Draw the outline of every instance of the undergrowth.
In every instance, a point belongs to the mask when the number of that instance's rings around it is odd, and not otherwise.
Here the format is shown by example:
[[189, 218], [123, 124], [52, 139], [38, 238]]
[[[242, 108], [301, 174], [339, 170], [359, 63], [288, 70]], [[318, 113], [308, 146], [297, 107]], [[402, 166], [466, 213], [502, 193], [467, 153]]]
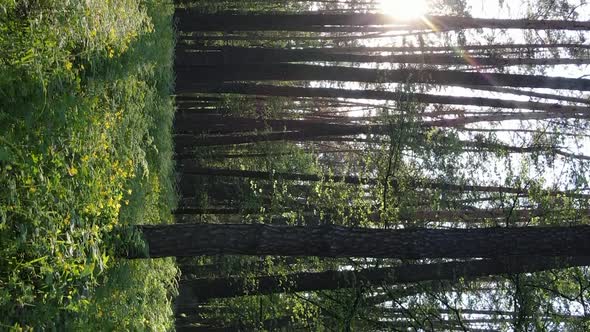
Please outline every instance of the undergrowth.
[[175, 201], [172, 174], [171, 125], [174, 107], [171, 98], [173, 34], [172, 25], [172, 4], [164, 1], [145, 2], [136, 0], [40, 1], [0, 0], [0, 156], [0, 329], [113, 330], [167, 330], [173, 325], [170, 299], [175, 291], [176, 266], [173, 260], [129, 261], [115, 258], [115, 246], [121, 245], [117, 230], [134, 224], [172, 222], [170, 213]]

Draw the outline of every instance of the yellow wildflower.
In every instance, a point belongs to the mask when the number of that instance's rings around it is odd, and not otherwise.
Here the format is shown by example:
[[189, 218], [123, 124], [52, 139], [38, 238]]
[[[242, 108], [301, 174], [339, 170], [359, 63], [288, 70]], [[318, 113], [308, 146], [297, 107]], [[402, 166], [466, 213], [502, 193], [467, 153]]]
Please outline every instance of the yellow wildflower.
[[78, 174], [78, 170], [74, 167], [73, 166], [68, 168], [68, 174], [71, 176], [76, 176], [74, 175]]

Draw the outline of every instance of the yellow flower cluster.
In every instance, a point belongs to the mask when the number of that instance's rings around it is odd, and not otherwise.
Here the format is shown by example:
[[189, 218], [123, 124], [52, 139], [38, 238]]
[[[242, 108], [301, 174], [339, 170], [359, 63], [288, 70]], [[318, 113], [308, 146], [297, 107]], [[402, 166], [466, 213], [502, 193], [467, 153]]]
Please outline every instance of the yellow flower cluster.
[[[125, 187], [129, 180], [135, 177], [135, 164], [131, 156], [121, 156], [116, 154], [115, 139], [122, 123], [124, 113], [122, 109], [112, 112], [97, 109], [92, 121], [96, 128], [101, 128], [94, 135], [92, 149], [82, 152], [79, 161], [79, 170], [94, 170], [94, 185], [92, 189], [94, 199], [87, 201], [83, 207], [83, 213], [91, 217], [99, 217], [103, 219], [102, 226], [103, 230], [109, 231], [117, 224], [121, 206], [129, 201], [123, 197], [131, 194], [131, 190]], [[73, 166], [67, 169], [69, 176], [75, 176], [79, 171]]]

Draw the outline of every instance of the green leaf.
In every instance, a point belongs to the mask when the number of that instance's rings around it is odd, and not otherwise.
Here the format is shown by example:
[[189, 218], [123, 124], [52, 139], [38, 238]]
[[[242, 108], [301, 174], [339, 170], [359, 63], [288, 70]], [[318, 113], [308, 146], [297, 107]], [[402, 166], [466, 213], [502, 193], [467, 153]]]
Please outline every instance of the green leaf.
[[9, 150], [5, 147], [0, 147], [0, 161], [11, 162], [13, 159], [13, 155], [10, 150]]

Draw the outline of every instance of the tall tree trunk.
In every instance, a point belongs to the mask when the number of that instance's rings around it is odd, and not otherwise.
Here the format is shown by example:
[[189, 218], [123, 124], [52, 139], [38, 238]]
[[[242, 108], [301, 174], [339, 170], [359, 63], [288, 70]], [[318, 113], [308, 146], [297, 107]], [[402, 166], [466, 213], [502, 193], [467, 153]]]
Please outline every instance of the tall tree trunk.
[[[236, 117], [227, 117], [217, 114], [205, 114], [189, 111], [178, 111], [174, 121], [174, 129], [176, 133], [211, 134], [234, 134], [238, 133], [269, 130], [273, 132], [305, 132], [307, 136], [342, 136], [364, 134], [387, 135], [392, 131], [389, 125], [378, 124], [383, 120], [379, 117], [358, 117], [316, 118], [300, 120], [286, 119], [259, 119]], [[583, 114], [568, 112], [561, 113], [547, 112], [495, 112], [490, 114], [486, 113], [469, 115], [460, 112], [439, 112], [435, 113], [431, 112], [423, 113], [424, 117], [430, 117], [459, 114], [464, 116], [457, 118], [446, 118], [435, 120], [422, 120], [418, 123], [423, 127], [463, 127], [468, 124], [487, 122], [497, 122], [513, 120], [525, 121], [530, 120], [545, 120], [558, 118], [563, 119], [590, 119], [590, 112]]]
[[[534, 217], [557, 217], [564, 213], [571, 214], [571, 218], [575, 220], [579, 220], [586, 217], [590, 217], [590, 209], [569, 210], [543, 209], [484, 209], [462, 210], [434, 210], [400, 211], [399, 218], [403, 220], [438, 221], [456, 223], [464, 223], [481, 222], [487, 220], [504, 220], [520, 222], [528, 221]], [[176, 215], [200, 215], [204, 214], [225, 215], [260, 214], [260, 209], [220, 208], [203, 208], [181, 207], [172, 212]], [[382, 221], [377, 212], [375, 215], [370, 216], [371, 221], [378, 222]], [[281, 210], [277, 212], [287, 212], [287, 210]]]
[[[196, 167], [189, 165], [185, 165], [181, 174], [192, 175], [230, 177], [252, 178], [259, 179], [277, 179], [303, 181], [317, 181], [336, 182], [352, 184], [364, 184], [375, 185], [383, 182], [376, 178], [366, 178], [348, 175], [341, 176], [335, 175], [325, 175], [294, 173], [276, 172], [271, 174], [270, 172], [209, 168]], [[470, 185], [466, 184], [462, 185], [424, 180], [404, 184], [414, 188], [420, 188], [437, 189], [451, 191], [495, 192], [500, 193], [506, 193], [528, 195], [528, 190], [519, 188], [500, 186]], [[552, 195], [563, 195], [567, 197], [582, 198], [588, 198], [588, 195], [565, 191], [553, 191], [546, 193]], [[400, 184], [394, 179], [390, 179], [389, 184], [394, 187]]]
[[[301, 120], [283, 119], [278, 120], [272, 119], [263, 120], [259, 119], [234, 117], [226, 117], [216, 114], [203, 114], [187, 111], [182, 111], [177, 114], [174, 123], [174, 128], [177, 133], [190, 133], [231, 134], [243, 132], [261, 131], [268, 130], [275, 132], [305, 132], [304, 136], [342, 136], [362, 134], [367, 134], [373, 132], [377, 134], [383, 134], [388, 132], [389, 127], [380, 125], [363, 125], [351, 123], [333, 123], [326, 119]], [[355, 119], [350, 117], [349, 122]]]
[[177, 66], [221, 65], [232, 64], [254, 64], [310, 62], [326, 61], [330, 62], [371, 63], [409, 63], [416, 64], [468, 66], [472, 67], [491, 66], [500, 67], [522, 65], [559, 65], [570, 64], [575, 65], [590, 64], [590, 59], [580, 58], [531, 58], [521, 57], [513, 58], [498, 56], [469, 56], [465, 57], [452, 54], [413, 54], [391, 55], [374, 55], [347, 53], [339, 53], [329, 49], [330, 51], [302, 49], [274, 49], [256, 48], [224, 47], [220, 51], [190, 52], [176, 51], [175, 62]]
[[[485, 53], [491, 50], [502, 50], [498, 53], [504, 54], [508, 51], [519, 50], [530, 52], [530, 50], [541, 49], [567, 48], [570, 49], [590, 49], [590, 45], [575, 43], [529, 44], [493, 44], [471, 45], [443, 46], [389, 46], [379, 47], [363, 46], [341, 47], [309, 47], [305, 50], [338, 53], [354, 53], [367, 54], [385, 52], [399, 52], [403, 53], [414, 52], [424, 53], [433, 52], [446, 52], [450, 54], [457, 54], [461, 55], [467, 51], [477, 51], [480, 53]], [[220, 51], [227, 47], [194, 45], [189, 49], [203, 51]], [[270, 48], [258, 47], [265, 50], [268, 49], [272, 50], [275, 48]], [[292, 48], [287, 50], [294, 50]]]
[[[330, 140], [347, 136], [355, 136], [361, 134], [387, 135], [392, 130], [391, 126], [374, 124], [369, 125], [329, 123], [325, 121], [305, 120], [260, 120], [244, 118], [223, 118], [217, 115], [208, 116], [191, 114], [190, 112], [182, 112], [175, 120], [175, 130], [180, 133], [175, 136], [175, 145], [179, 153], [184, 147], [197, 146], [208, 146], [242, 144], [249, 144], [258, 142], [281, 141], [291, 141]], [[263, 130], [272, 129], [276, 131], [249, 134], [232, 135], [241, 131]], [[215, 136], [195, 136], [204, 131], [215, 134], [227, 134]], [[223, 122], [219, 123], [203, 121], [207, 118], [216, 119]], [[196, 122], [195, 118], [202, 119]], [[351, 138], [351, 141], [357, 139]]]
[[392, 70], [348, 67], [340, 66], [325, 66], [298, 64], [250, 64], [248, 65], [197, 66], [176, 66], [178, 91], [189, 91], [200, 84], [205, 83], [216, 83], [236, 81], [341, 81], [376, 83], [423, 83], [456, 86], [504, 86], [559, 89], [590, 91], [590, 80], [559, 77], [551, 77], [536, 75], [529, 75], [469, 72], [441, 70], [390, 69]]
[[418, 19], [401, 19], [385, 14], [357, 13], [337, 14], [330, 14], [318, 12], [292, 14], [272, 13], [240, 14], [231, 13], [205, 14], [187, 9], [176, 8], [175, 16], [178, 21], [178, 30], [183, 31], [280, 31], [338, 31], [351, 32], [349, 27], [377, 26], [386, 25], [389, 30], [426, 30], [445, 31], [461, 29], [482, 28], [517, 29], [566, 30], [590, 30], [590, 22], [582, 21], [510, 19], [484, 19], [459, 16], [428, 16]]
[[463, 278], [471, 278], [492, 275], [526, 273], [577, 266], [583, 266], [590, 265], [590, 257], [562, 258], [540, 257], [515, 257], [501, 259], [429, 264], [412, 264], [395, 267], [367, 269], [358, 271], [328, 271], [312, 273], [303, 272], [279, 276], [267, 276], [251, 279], [237, 278], [197, 279], [182, 281], [180, 285], [180, 291], [200, 301], [205, 301], [212, 298], [225, 298], [249, 295], [261, 295], [284, 292], [303, 292], [372, 286], [380, 287], [383, 283], [388, 285], [417, 282], [431, 280], [457, 280]]
[[393, 230], [358, 228], [347, 228], [333, 225], [314, 227], [290, 226], [280, 226], [260, 224], [173, 224], [169, 225], [147, 225], [137, 226], [148, 246], [147, 254], [139, 252], [128, 253], [127, 258], [214, 255], [221, 254], [244, 255], [316, 256], [321, 257], [366, 257], [411, 259], [434, 258], [495, 258], [509, 256], [584, 256], [590, 252], [590, 226], [493, 228], [471, 229], [415, 229]]
[[509, 88], [496, 87], [492, 86], [488, 87], [480, 86], [473, 86], [472, 89], [510, 94], [514, 95], [518, 95], [536, 98], [545, 99], [565, 101], [576, 103], [590, 104], [590, 99], [586, 98], [582, 98], [548, 93], [542, 93], [538, 92], [519, 89]]
[[474, 151], [486, 151], [486, 149], [505, 151], [511, 153], [542, 153], [559, 155], [568, 158], [582, 160], [590, 160], [590, 156], [578, 154], [570, 153], [561, 149], [557, 147], [551, 146], [530, 146], [526, 147], [510, 146], [505, 144], [497, 143], [479, 142], [465, 141], [461, 141], [464, 146], [468, 147], [470, 146], [474, 148]]
[[[544, 209], [485, 209], [463, 210], [421, 210], [404, 214], [401, 218], [409, 218], [436, 221], [460, 222], [467, 221], [487, 219], [500, 219], [529, 220], [534, 217], [557, 216], [569, 212], [566, 210]], [[590, 216], [590, 209], [571, 210], [575, 217], [581, 218]]]
[[539, 110], [551, 112], [567, 112], [588, 113], [587, 107], [564, 105], [552, 103], [529, 102], [478, 97], [468, 97], [435, 95], [419, 93], [401, 93], [388, 91], [368, 90], [357, 90], [330, 88], [306, 88], [302, 87], [248, 84], [230, 83], [225, 84], [209, 85], [194, 85], [192, 89], [188, 89], [184, 91], [177, 89], [177, 93], [187, 92], [210, 93], [229, 93], [249, 95], [290, 97], [303, 97], [316, 98], [320, 97], [335, 98], [358, 99], [386, 100], [408, 102], [416, 102], [436, 104], [458, 105], [516, 109]]

